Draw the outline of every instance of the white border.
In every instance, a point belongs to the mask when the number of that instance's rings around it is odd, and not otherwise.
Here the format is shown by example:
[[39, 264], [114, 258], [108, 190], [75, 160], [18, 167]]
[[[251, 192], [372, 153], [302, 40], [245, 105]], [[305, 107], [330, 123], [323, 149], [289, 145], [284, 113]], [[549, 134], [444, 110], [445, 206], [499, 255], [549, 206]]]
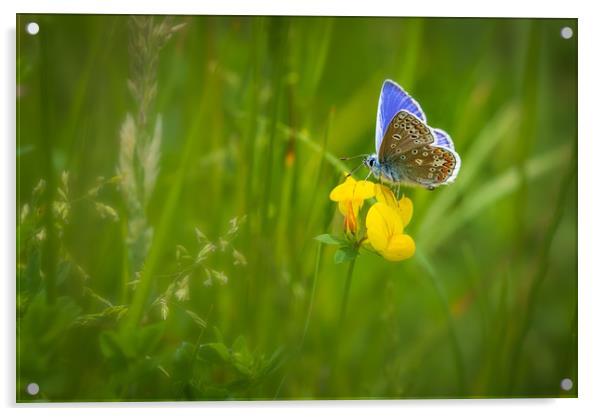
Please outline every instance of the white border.
[[[541, 413], [566, 416], [570, 414], [596, 414], [602, 407], [601, 361], [602, 349], [600, 325], [602, 284], [599, 256], [602, 216], [602, 205], [600, 201], [600, 161], [602, 137], [597, 125], [600, 118], [600, 76], [602, 69], [599, 45], [601, 34], [600, 13], [596, 13], [594, 1], [562, 1], [528, 2], [521, 0], [507, 0], [503, 2], [439, 1], [422, 0], [418, 2], [374, 0], [360, 2], [311, 0], [279, 1], [253, 0], [198, 2], [183, 0], [133, 2], [122, 0], [90, 1], [64, 0], [42, 1], [22, 0], [17, 3], [1, 2], [3, 29], [1, 79], [4, 84], [1, 117], [5, 136], [2, 141], [2, 190], [3, 202], [0, 206], [3, 233], [0, 262], [4, 267], [2, 338], [1, 347], [2, 373], [0, 380], [1, 405], [7, 408], [7, 414], [26, 414], [42, 412], [47, 415], [106, 415], [108, 409], [127, 407], [129, 412], [139, 410], [148, 415], [164, 415], [166, 408], [176, 407], [178, 414], [196, 414], [209, 410], [213, 413], [280, 414], [330, 413], [334, 410], [341, 410], [348, 414], [363, 414], [369, 411], [398, 415], [401, 411], [407, 414], [484, 415], [506, 415], [510, 413]], [[461, 400], [374, 402], [367, 401], [327, 402], [127, 404], [83, 404], [15, 407], [14, 319], [15, 215], [15, 16], [17, 12], [89, 13], [208, 14], [252, 14], [353, 15], [543, 17], [579, 17], [578, 28], [575, 32], [579, 43], [579, 328], [579, 399], [547, 400]]]

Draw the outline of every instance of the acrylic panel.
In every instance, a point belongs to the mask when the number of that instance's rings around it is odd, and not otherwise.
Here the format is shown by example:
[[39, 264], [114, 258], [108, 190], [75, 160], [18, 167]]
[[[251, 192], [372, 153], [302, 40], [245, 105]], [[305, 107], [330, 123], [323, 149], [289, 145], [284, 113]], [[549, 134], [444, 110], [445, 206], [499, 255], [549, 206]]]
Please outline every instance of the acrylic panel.
[[238, 16], [162, 16], [17, 14], [17, 186], [16, 401], [23, 402], [278, 400], [577, 397], [577, 19]]

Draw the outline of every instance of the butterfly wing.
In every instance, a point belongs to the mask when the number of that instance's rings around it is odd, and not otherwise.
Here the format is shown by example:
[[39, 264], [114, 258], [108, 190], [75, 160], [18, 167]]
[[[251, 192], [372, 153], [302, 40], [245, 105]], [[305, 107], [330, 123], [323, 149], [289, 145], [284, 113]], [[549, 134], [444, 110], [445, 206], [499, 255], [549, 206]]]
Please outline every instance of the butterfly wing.
[[385, 80], [382, 87], [379, 100], [377, 112], [375, 145], [378, 154], [382, 141], [388, 127], [391, 121], [400, 110], [405, 110], [426, 124], [426, 117], [419, 104], [395, 82], [391, 80]]
[[433, 129], [433, 131], [435, 135], [435, 144], [438, 146], [444, 147], [451, 150], [455, 150], [453, 142], [449, 134], [441, 129]]
[[458, 173], [461, 162], [459, 156], [453, 149], [453, 143], [448, 134], [441, 130], [433, 130], [412, 114], [403, 110], [396, 114], [390, 123], [384, 136], [379, 153], [379, 163], [386, 166], [395, 171], [398, 177], [403, 181], [427, 187], [436, 186], [453, 181]]
[[430, 128], [414, 115], [405, 110], [401, 110], [394, 115], [391, 120], [384, 135], [378, 154], [380, 163], [391, 161], [414, 148], [429, 145], [435, 142], [435, 138]]
[[[460, 167], [460, 161], [459, 157], [455, 151], [443, 147], [431, 146], [424, 146], [424, 147], [412, 150], [406, 154], [406, 158], [400, 168], [405, 180], [427, 187], [433, 187], [452, 182], [456, 177]], [[401, 164], [402, 161], [396, 161], [395, 164]]]

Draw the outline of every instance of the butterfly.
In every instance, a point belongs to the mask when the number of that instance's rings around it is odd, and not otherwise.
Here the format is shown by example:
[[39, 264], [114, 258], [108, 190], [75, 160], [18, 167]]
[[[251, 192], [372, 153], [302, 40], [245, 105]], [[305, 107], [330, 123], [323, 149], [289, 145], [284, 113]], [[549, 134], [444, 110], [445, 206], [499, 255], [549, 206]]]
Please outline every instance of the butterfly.
[[377, 178], [386, 182], [399, 185], [420, 186], [432, 190], [439, 186], [453, 182], [457, 176], [461, 165], [461, 160], [448, 133], [440, 129], [432, 128], [426, 124], [426, 116], [418, 103], [395, 82], [387, 79], [383, 84], [378, 104], [376, 126], [376, 153], [365, 158], [363, 162]]

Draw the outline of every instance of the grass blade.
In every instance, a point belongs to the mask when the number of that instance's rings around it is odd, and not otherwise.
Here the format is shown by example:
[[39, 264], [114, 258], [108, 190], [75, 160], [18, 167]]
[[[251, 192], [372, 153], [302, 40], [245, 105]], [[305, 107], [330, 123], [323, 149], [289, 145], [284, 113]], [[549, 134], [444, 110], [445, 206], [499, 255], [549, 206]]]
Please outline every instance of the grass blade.
[[[521, 175], [518, 167], [514, 166], [471, 193], [445, 220], [438, 223], [437, 232], [427, 238], [422, 236], [420, 240], [424, 250], [432, 252], [454, 232], [487, 207], [519, 189], [521, 182]], [[533, 181], [568, 162], [568, 145], [562, 145], [526, 162], [525, 173], [527, 181]]]
[[513, 129], [518, 119], [519, 112], [516, 104], [512, 103], [502, 108], [492, 120], [481, 131], [474, 144], [465, 157], [457, 181], [448, 189], [438, 195], [423, 218], [420, 228], [417, 234], [417, 239], [421, 241], [429, 240], [435, 232], [439, 233], [438, 226], [442, 217], [448, 213], [458, 197], [466, 191], [481, 171], [481, 167], [499, 142]]

